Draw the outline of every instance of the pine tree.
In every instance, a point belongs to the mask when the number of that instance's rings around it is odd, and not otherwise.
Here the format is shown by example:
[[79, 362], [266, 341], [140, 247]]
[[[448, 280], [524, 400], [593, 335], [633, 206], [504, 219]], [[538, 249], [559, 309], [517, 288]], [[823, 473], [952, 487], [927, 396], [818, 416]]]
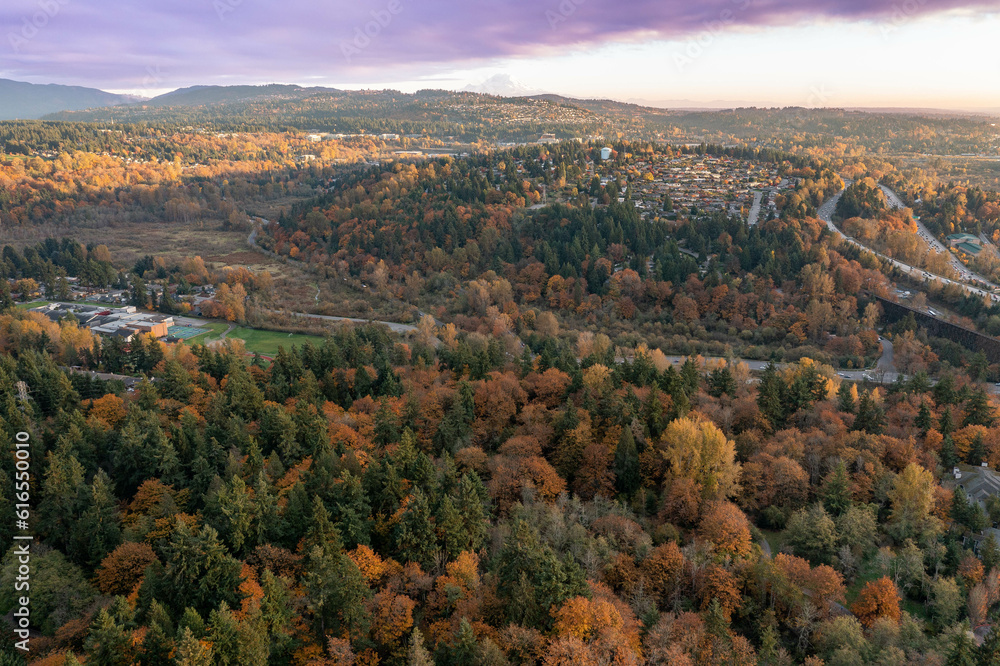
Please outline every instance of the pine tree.
[[736, 382], [729, 365], [711, 371], [708, 378], [708, 390], [709, 394], [715, 397], [720, 397], [724, 394], [732, 396], [736, 394]]
[[979, 555], [983, 563], [984, 568], [987, 572], [1000, 565], [1000, 546], [991, 532], [981, 543]]
[[783, 400], [784, 385], [773, 363], [769, 363], [765, 369], [758, 388], [757, 404], [761, 413], [768, 421], [774, 430], [778, 430], [784, 425], [786, 410]]
[[350, 558], [340, 552], [324, 551], [320, 546], [314, 546], [308, 556], [308, 564], [302, 580], [310, 601], [309, 607], [313, 617], [314, 628], [318, 636], [325, 636], [330, 633], [350, 639], [358, 638], [366, 634], [370, 626], [371, 619], [367, 603], [372, 596], [372, 592], [357, 566]]
[[967, 494], [965, 490], [962, 486], [958, 486], [955, 490], [952, 497], [952, 501], [950, 509], [950, 517], [956, 522], [963, 525], [966, 524], [970, 507]]
[[996, 411], [984, 389], [979, 388], [974, 390], [966, 402], [965, 409], [965, 414], [963, 422], [964, 426], [976, 425], [990, 427], [994, 424]]
[[468, 540], [468, 549], [475, 551], [482, 547], [486, 541], [489, 524], [487, 509], [485, 505], [489, 497], [488, 492], [477, 475], [472, 472], [464, 475], [459, 483], [458, 500], [458, 508], [462, 516], [464, 525]]
[[885, 413], [881, 406], [876, 403], [870, 392], [866, 391], [861, 394], [858, 402], [857, 413], [856, 417], [851, 429], [854, 431], [863, 431], [873, 434], [882, 434], [885, 429]]
[[941, 452], [941, 463], [947, 468], [952, 468], [959, 462], [953, 440], [950, 434], [944, 437], [942, 441]]
[[633, 435], [629, 427], [624, 427], [615, 452], [614, 463], [615, 485], [618, 492], [630, 496], [638, 489], [641, 480], [640, 475], [639, 459]]
[[954, 432], [954, 428], [951, 409], [946, 406], [942, 409], [938, 422], [938, 430], [941, 434], [946, 436]]
[[419, 629], [415, 627], [412, 633], [407, 656], [407, 666], [434, 666], [434, 662], [430, 653], [425, 647], [423, 637]]
[[176, 654], [174, 660], [175, 666], [213, 666], [213, 661], [212, 649], [209, 644], [203, 643], [193, 636], [190, 628], [185, 627], [181, 632], [177, 645]]
[[442, 550], [448, 555], [449, 559], [453, 559], [464, 550], [468, 542], [464, 522], [451, 497], [445, 496], [441, 501], [437, 511], [435, 525], [439, 541], [442, 545]]
[[104, 557], [121, 543], [120, 519], [116, 500], [111, 487], [111, 481], [102, 468], [95, 476], [90, 489], [89, 505], [82, 515], [78, 523], [74, 526], [76, 549], [87, 564], [95, 568]]
[[403, 562], [417, 562], [427, 570], [432, 565], [437, 548], [436, 537], [427, 498], [418, 487], [412, 493], [398, 525], [394, 532], [397, 556]]
[[845, 464], [842, 460], [838, 460], [834, 470], [829, 473], [825, 479], [821, 491], [823, 505], [832, 516], [841, 516], [851, 505], [850, 479]]
[[173, 636], [174, 632], [172, 623], [166, 609], [155, 599], [150, 606], [147, 623], [148, 629], [142, 641], [139, 661], [144, 666], [168, 666], [172, 663], [170, 655], [174, 648]]
[[211, 643], [215, 662], [221, 666], [238, 665], [239, 653], [238, 643], [239, 637], [239, 624], [227, 604], [223, 602], [219, 609], [212, 611], [209, 616], [207, 638]]
[[994, 624], [977, 651], [977, 662], [978, 666], [994, 666], [1000, 663], [1000, 628]]
[[682, 365], [680, 371], [683, 389], [685, 393], [689, 398], [696, 393], [700, 384], [700, 377], [697, 366], [693, 358], [688, 357]]
[[374, 439], [375, 443], [383, 446], [398, 441], [400, 434], [398, 419], [390, 408], [386, 399], [382, 398], [379, 402], [379, 406], [374, 416]]
[[838, 392], [838, 409], [843, 412], [848, 413], [854, 413], [856, 406], [855, 396], [857, 392], [856, 385], [845, 381], [841, 383]]
[[134, 645], [124, 627], [117, 623], [109, 612], [105, 609], [99, 610], [90, 630], [89, 636], [86, 642], [87, 663], [101, 664], [107, 666], [130, 666], [134, 659]]
[[929, 407], [925, 401], [922, 401], [916, 417], [915, 416], [914, 424], [920, 431], [922, 437], [925, 437], [929, 431], [933, 426], [933, 418]]
[[967, 635], [965, 631], [959, 631], [954, 634], [951, 642], [951, 646], [945, 666], [976, 666], [976, 645]]
[[470, 624], [467, 619], [463, 617], [460, 622], [459, 629], [455, 642], [450, 651], [450, 663], [454, 666], [463, 666], [467, 664], [473, 664], [477, 662], [479, 650], [477, 639]]

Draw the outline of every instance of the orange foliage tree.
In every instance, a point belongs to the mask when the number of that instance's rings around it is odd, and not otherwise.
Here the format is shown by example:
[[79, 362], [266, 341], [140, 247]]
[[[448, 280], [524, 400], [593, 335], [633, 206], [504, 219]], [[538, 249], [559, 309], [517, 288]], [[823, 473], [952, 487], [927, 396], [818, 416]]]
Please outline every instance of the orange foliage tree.
[[898, 623], [901, 617], [900, 602], [900, 596], [897, 587], [889, 577], [883, 576], [882, 578], [867, 583], [850, 609], [866, 627], [871, 627], [879, 618], [886, 618]]

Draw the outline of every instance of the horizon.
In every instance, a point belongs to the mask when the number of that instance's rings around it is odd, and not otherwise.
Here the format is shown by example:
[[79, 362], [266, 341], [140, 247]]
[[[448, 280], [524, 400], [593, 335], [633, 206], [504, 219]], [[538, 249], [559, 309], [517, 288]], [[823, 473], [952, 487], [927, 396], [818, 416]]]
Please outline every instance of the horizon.
[[379, 0], [314, 7], [303, 0], [291, 0], [280, 11], [227, 0], [196, 6], [189, 2], [139, 12], [120, 1], [98, 6], [95, 0], [54, 0], [47, 6], [16, 0], [0, 10], [7, 43], [0, 47], [0, 79], [81, 86], [149, 98], [193, 85], [265, 85], [270, 82], [349, 89], [389, 89], [409, 93], [422, 89], [460, 90], [508, 75], [525, 90], [582, 99], [606, 99], [649, 106], [708, 108], [760, 107], [907, 108], [990, 113], [1000, 109], [1000, 57], [989, 45], [1000, 27], [1000, 3], [969, 0], [910, 0], [873, 7], [850, 0], [815, 0], [806, 6], [786, 0], [713, 0], [694, 8], [675, 2], [634, 1], [625, 11], [606, 0], [564, 0], [529, 6], [526, 0], [482, 0], [474, 3], [434, 2], [416, 11], [404, 0]]

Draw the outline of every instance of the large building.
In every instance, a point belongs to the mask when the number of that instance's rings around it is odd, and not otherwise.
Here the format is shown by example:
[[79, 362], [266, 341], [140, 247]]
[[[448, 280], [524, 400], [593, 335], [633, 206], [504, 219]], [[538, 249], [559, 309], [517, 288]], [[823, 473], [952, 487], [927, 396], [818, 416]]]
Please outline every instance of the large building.
[[110, 308], [72, 303], [51, 303], [31, 309], [56, 322], [69, 314], [77, 319], [79, 326], [89, 328], [93, 333], [103, 336], [114, 336], [129, 340], [136, 335], [149, 333], [158, 338], [167, 336], [169, 327], [174, 323], [173, 316], [138, 312], [133, 305], [120, 308]]

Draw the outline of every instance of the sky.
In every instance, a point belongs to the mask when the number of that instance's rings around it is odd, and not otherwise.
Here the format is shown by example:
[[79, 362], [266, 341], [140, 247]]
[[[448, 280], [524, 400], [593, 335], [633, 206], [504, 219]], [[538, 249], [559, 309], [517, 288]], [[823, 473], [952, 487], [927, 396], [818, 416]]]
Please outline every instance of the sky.
[[664, 105], [900, 106], [944, 108], [1000, 108], [1000, 1], [942, 0], [366, 0], [171, 0], [157, 3], [132, 0], [3, 0], [0, 12], [0, 77], [30, 82], [79, 85], [148, 96], [191, 85], [289, 83], [350, 88], [393, 88], [408, 92], [423, 88], [459, 89], [499, 74], [512, 76], [525, 89], [583, 97], [597, 97]]

